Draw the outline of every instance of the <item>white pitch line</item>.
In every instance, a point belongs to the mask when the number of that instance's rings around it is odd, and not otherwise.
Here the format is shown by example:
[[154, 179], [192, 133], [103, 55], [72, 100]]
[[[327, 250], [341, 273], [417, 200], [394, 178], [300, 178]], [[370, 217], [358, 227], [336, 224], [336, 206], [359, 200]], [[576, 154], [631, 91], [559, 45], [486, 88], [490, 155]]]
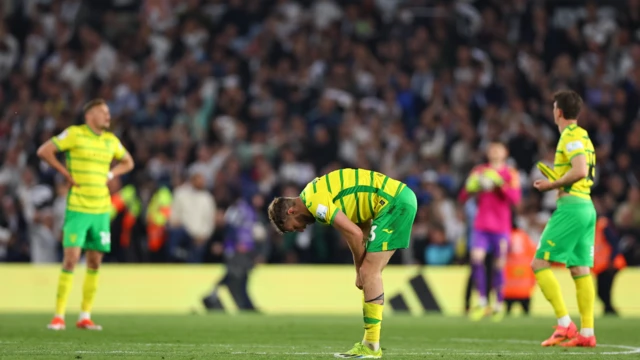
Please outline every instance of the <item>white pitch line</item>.
[[[238, 349], [245, 348], [294, 350], [304, 348], [299, 346], [292, 346], [257, 344], [203, 344], [199, 345], [176, 343], [110, 343], [116, 346], [130, 346], [159, 347], [165, 346], [206, 347], [228, 349], [227, 355], [290, 355], [294, 356], [315, 355], [331, 355], [335, 352], [316, 352], [290, 351], [276, 352], [254, 351], [232, 351]], [[489, 351], [485, 352], [470, 350], [456, 350], [449, 348], [428, 348], [427, 351], [397, 352], [385, 352], [385, 356], [413, 356], [445, 355], [489, 356], [557, 356], [561, 354], [554, 351], [542, 352], [512, 351]], [[573, 352], [562, 352], [561, 355], [629, 355], [640, 354], [640, 347], [636, 347], [624, 345], [598, 344], [598, 347], [602, 347], [619, 349], [625, 351], [609, 351], [601, 352], [595, 351]], [[510, 339], [485, 339], [463, 338], [452, 338], [436, 341], [441, 343], [446, 341], [469, 343], [504, 343], [533, 345], [539, 343], [535, 341]], [[100, 351], [86, 350], [79, 350], [70, 352], [54, 351], [55, 354], [67, 354], [71, 353], [84, 354], [116, 354], [125, 355], [159, 353], [164, 353], [159, 351], [111, 350]], [[51, 351], [25, 350], [1, 352], [5, 354], [18, 353], [22, 354], [41, 355], [51, 354]], [[0, 344], [13, 344], [19, 342], [3, 341]], [[336, 348], [324, 346], [325, 350]], [[62, 344], [58, 342], [54, 344]]]
[[[640, 354], [640, 347], [636, 347], [624, 345], [602, 344], [597, 344], [597, 347], [604, 347], [622, 349], [627, 351], [619, 351], [599, 352], [595, 351], [585, 352], [563, 352], [562, 355], [582, 355], [586, 354], [607, 355], [625, 355]], [[507, 339], [484, 339], [462, 338], [453, 338], [445, 340], [447, 341], [471, 343], [503, 342], [517, 344], [540, 344], [536, 341], [521, 340]], [[544, 353], [535, 353], [538, 354], [546, 354]]]

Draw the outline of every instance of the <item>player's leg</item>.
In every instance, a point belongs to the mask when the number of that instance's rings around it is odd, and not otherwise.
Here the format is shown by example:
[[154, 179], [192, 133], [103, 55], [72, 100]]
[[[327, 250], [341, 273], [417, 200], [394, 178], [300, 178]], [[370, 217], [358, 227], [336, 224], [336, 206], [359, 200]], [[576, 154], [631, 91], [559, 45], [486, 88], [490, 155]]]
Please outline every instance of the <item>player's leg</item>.
[[417, 200], [415, 194], [408, 188], [404, 188], [386, 211], [373, 220], [369, 237], [365, 245], [366, 249], [366, 254], [359, 271], [359, 275], [363, 286], [363, 317], [365, 332], [362, 342], [357, 343], [349, 352], [334, 355], [343, 358], [379, 358], [383, 355], [380, 346], [380, 333], [384, 302], [384, 292], [382, 278], [382, 271], [389, 261], [396, 250], [409, 248], [412, 227], [417, 211]]
[[355, 344], [352, 349], [344, 353], [335, 354], [336, 357], [343, 358], [379, 358], [383, 355], [380, 346], [380, 334], [384, 303], [384, 292], [382, 278], [382, 271], [395, 251], [390, 251], [368, 251], [361, 266], [359, 274], [362, 282], [363, 290], [363, 319], [365, 332], [362, 341]]
[[542, 233], [532, 266], [538, 284], [546, 299], [550, 302], [554, 309], [558, 325], [553, 335], [542, 343], [543, 346], [552, 346], [577, 335], [577, 328], [570, 318], [563, 298], [559, 283], [551, 269], [551, 262], [566, 264], [569, 256], [575, 246], [576, 238], [572, 235], [574, 218], [571, 213], [572, 210], [559, 204]]
[[501, 321], [504, 315], [503, 306], [504, 297], [503, 288], [505, 281], [505, 277], [504, 268], [506, 264], [507, 253], [509, 237], [508, 234], [492, 234], [490, 239], [494, 256], [492, 278], [492, 286], [496, 294], [496, 301], [493, 312], [493, 321]]
[[470, 312], [470, 318], [475, 321], [480, 320], [486, 313], [488, 303], [487, 280], [487, 273], [485, 265], [485, 261], [488, 249], [489, 249], [489, 234], [485, 232], [474, 230], [472, 234], [471, 256], [470, 260], [472, 268], [472, 275], [475, 286], [478, 293], [478, 304], [472, 308]]
[[65, 323], [64, 318], [69, 295], [72, 289], [73, 283], [73, 275], [75, 267], [79, 260], [86, 239], [87, 225], [83, 220], [82, 214], [68, 211], [65, 215], [65, 221], [63, 227], [63, 259], [61, 272], [59, 276], [56, 297], [55, 315], [48, 328], [54, 330], [60, 330], [65, 329]]
[[612, 303], [611, 296], [611, 292], [614, 280], [617, 270], [605, 270], [597, 275], [597, 295], [601, 300], [604, 306], [604, 315], [618, 315]]
[[382, 275], [382, 271], [389, 261], [395, 250], [390, 251], [374, 252], [367, 253], [360, 269], [360, 276], [362, 281], [364, 301], [363, 305], [364, 323], [365, 333], [362, 342], [373, 350], [378, 350], [379, 348], [381, 323], [382, 319], [382, 312], [384, 304], [384, 293]]
[[513, 305], [515, 302], [515, 300], [507, 299], [505, 299], [506, 310], [506, 314], [508, 317], [511, 313], [511, 310]]
[[465, 291], [465, 314], [468, 314], [471, 308], [470, 306], [470, 302], [472, 291], [473, 285], [474, 287], [472, 272], [470, 272], [467, 282], [466, 288]]
[[527, 316], [530, 314], [530, 298], [525, 298], [520, 301], [523, 309], [524, 314]]
[[94, 323], [91, 319], [91, 313], [98, 287], [99, 275], [99, 271], [104, 254], [109, 252], [111, 244], [110, 227], [110, 221], [109, 214], [94, 214], [91, 219], [91, 226], [88, 233], [85, 249], [86, 249], [87, 267], [83, 287], [83, 294], [80, 317], [76, 325], [79, 328], [90, 330], [102, 330], [101, 326]]
[[572, 206], [576, 216], [583, 220], [574, 224], [576, 236], [580, 236], [572, 254], [567, 262], [567, 266], [570, 270], [576, 286], [576, 294], [578, 306], [581, 318], [581, 329], [578, 337], [562, 345], [571, 347], [575, 346], [586, 347], [592, 347], [596, 346], [596, 340], [594, 332], [594, 314], [595, 292], [593, 279], [589, 268], [593, 267], [594, 257], [595, 228], [596, 222], [596, 214], [590, 201], [582, 206], [578, 205]]

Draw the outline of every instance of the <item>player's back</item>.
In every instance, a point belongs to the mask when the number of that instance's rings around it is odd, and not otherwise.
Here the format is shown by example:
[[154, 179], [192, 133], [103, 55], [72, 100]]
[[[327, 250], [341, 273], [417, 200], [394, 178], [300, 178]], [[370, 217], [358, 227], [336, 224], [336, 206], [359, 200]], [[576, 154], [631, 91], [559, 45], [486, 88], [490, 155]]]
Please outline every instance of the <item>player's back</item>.
[[594, 182], [596, 161], [595, 150], [587, 131], [579, 126], [572, 124], [564, 129], [560, 137], [556, 151], [554, 163], [554, 170], [560, 178], [567, 173], [571, 168], [571, 160], [578, 155], [584, 155], [586, 159], [588, 168], [588, 175], [583, 179], [561, 189], [564, 192], [580, 198], [590, 199], [591, 188]]
[[406, 185], [385, 175], [371, 170], [345, 168], [336, 170], [314, 180], [307, 185], [300, 195], [303, 201], [317, 219], [326, 223], [332, 223], [338, 208], [354, 223], [361, 223], [372, 219], [383, 210]]

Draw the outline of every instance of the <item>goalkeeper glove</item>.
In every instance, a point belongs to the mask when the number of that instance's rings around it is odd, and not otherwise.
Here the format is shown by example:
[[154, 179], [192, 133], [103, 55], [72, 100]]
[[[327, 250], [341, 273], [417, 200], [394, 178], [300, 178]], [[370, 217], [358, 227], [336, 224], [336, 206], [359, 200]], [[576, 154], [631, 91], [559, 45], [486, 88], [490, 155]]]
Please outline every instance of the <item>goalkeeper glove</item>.
[[466, 191], [470, 193], [474, 193], [480, 191], [481, 189], [481, 185], [479, 179], [479, 175], [476, 173], [472, 173], [467, 180], [465, 186]]
[[484, 176], [492, 180], [494, 184], [498, 187], [500, 187], [504, 184], [504, 180], [496, 170], [492, 169], [486, 169], [483, 173]]

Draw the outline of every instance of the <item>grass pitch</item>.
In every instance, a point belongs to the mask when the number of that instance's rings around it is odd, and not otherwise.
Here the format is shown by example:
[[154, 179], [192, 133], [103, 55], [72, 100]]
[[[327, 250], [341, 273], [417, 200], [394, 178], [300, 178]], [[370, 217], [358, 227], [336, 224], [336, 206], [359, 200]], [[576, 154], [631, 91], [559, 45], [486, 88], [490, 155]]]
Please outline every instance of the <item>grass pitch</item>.
[[[91, 332], [74, 329], [75, 316], [68, 316], [68, 330], [57, 332], [47, 330], [46, 325], [50, 319], [49, 315], [17, 315], [0, 314], [0, 359], [70, 359], [74, 360], [115, 359], [152, 359], [157, 360], [180, 359], [332, 359], [333, 353], [347, 350], [362, 337], [362, 317], [228, 315], [186, 315], [180, 316], [95, 315], [95, 320], [105, 327], [102, 332]], [[596, 318], [597, 349], [542, 348], [538, 343], [552, 333], [553, 319], [535, 318], [508, 318], [497, 324], [486, 321], [471, 324], [467, 319], [432, 316], [420, 317], [400, 316], [389, 316], [383, 320], [382, 335], [384, 358], [395, 359], [599, 359], [640, 359], [640, 326], [637, 319]]]

